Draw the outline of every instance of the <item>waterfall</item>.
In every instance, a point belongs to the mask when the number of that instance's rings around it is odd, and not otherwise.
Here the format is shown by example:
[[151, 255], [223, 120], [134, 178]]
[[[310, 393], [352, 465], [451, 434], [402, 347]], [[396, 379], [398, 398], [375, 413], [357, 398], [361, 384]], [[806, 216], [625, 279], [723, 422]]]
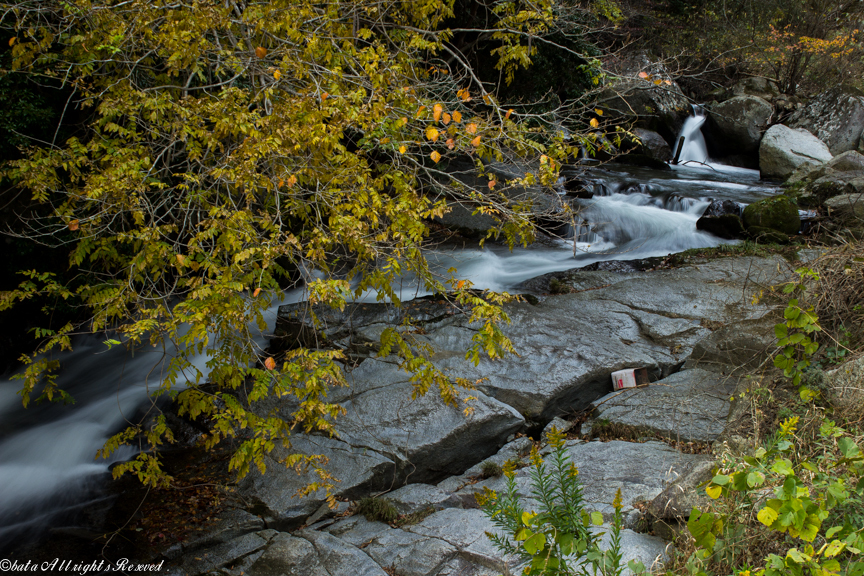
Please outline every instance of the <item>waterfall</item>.
[[679, 164], [684, 164], [688, 162], [693, 162], [707, 164], [708, 158], [707, 147], [701, 129], [707, 118], [704, 111], [701, 106], [693, 105], [693, 115], [687, 118], [681, 130], [679, 137], [684, 137], [684, 145], [679, 158]]

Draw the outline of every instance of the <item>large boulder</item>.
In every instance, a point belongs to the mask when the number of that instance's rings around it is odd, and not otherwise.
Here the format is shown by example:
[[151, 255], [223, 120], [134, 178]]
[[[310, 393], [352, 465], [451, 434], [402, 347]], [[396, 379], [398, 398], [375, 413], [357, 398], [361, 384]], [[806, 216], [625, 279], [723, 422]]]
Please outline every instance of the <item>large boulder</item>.
[[673, 155], [671, 148], [666, 141], [661, 135], [654, 131], [641, 128], [636, 128], [631, 131], [640, 140], [640, 145], [637, 149], [638, 153], [663, 162], [667, 162], [671, 160]]
[[744, 209], [743, 216], [744, 223], [748, 230], [754, 227], [772, 229], [787, 235], [797, 234], [800, 229], [801, 221], [797, 206], [787, 196], [779, 195], [774, 197], [758, 201], [749, 205]]
[[711, 108], [706, 131], [706, 139], [721, 155], [734, 154], [746, 154], [755, 152], [758, 148], [763, 134], [767, 129], [771, 121], [775, 108], [768, 102], [756, 96], [737, 96]]
[[806, 130], [802, 129], [795, 129], [782, 125], [775, 125], [768, 129], [761, 141], [759, 148], [759, 166], [763, 177], [769, 177], [786, 178], [802, 165], [807, 164], [819, 165], [832, 159], [832, 154], [828, 148], [823, 142]]
[[825, 143], [833, 156], [851, 150], [856, 150], [864, 130], [864, 98], [857, 90], [845, 87], [837, 87], [823, 93], [807, 106], [794, 114], [789, 120], [789, 127], [806, 129]]

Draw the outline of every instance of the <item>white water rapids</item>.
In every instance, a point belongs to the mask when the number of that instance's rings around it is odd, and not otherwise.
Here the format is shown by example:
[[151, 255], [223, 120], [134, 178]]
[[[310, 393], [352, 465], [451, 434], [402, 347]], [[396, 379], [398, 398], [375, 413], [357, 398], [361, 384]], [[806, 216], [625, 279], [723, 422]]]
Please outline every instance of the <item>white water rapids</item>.
[[[77, 402], [74, 406], [44, 405], [22, 409], [19, 395], [20, 380], [0, 381], [0, 548], [20, 535], [74, 522], [74, 512], [100, 496], [97, 488], [104, 484], [111, 462], [93, 458], [106, 439], [136, 417], [149, 405], [149, 393], [158, 386], [162, 369], [171, 352], [146, 347], [131, 357], [122, 347], [107, 348], [100, 338], [93, 337], [77, 341], [74, 352], [61, 355], [60, 387], [69, 391]], [[580, 200], [582, 224], [574, 232], [575, 240], [561, 240], [558, 246], [520, 248], [511, 252], [501, 247], [444, 250], [429, 255], [430, 260], [442, 270], [456, 266], [459, 277], [471, 279], [477, 287], [513, 291], [521, 282], [541, 274], [585, 266], [593, 262], [661, 256], [691, 248], [716, 246], [722, 241], [696, 229], [696, 221], [712, 199], [750, 202], [773, 194], [774, 187], [759, 182], [758, 172], [714, 165], [688, 164], [666, 171], [610, 164], [590, 169], [586, 178], [595, 195], [591, 200]], [[686, 142], [683, 157], [703, 163], [708, 160], [699, 128], [705, 117], [693, 117], [684, 127]], [[268, 330], [272, 332], [278, 305], [303, 298], [300, 292], [271, 307]], [[206, 356], [194, 361], [205, 374]], [[116, 455], [115, 461], [132, 456], [131, 449]], [[414, 288], [407, 286], [403, 292], [406, 297]]]

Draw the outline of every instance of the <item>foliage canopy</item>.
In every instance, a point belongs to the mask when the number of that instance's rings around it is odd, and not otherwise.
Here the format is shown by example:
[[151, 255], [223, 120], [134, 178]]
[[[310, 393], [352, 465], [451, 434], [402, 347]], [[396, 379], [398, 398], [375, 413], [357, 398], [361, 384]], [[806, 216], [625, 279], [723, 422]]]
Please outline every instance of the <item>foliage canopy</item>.
[[[493, 43], [498, 66], [507, 78], [530, 61], [543, 35], [568, 33], [560, 26], [562, 11], [581, 11], [580, 23], [595, 18], [589, 10], [548, 0], [504, 2], [488, 8], [485, 28], [453, 30], [454, 0], [278, 0], [256, 1], [81, 0], [72, 2], [27, 0], [5, 6], [1, 27], [11, 51], [12, 71], [61, 86], [70, 93], [62, 114], [84, 118], [68, 139], [36, 143], [3, 167], [0, 177], [30, 197], [18, 235], [68, 250], [72, 281], [32, 269], [17, 290], [3, 294], [0, 307], [39, 297], [66, 301], [88, 310], [89, 322], [36, 333], [46, 339], [36, 355], [26, 359], [22, 400], [68, 398], [51, 374], [59, 364], [53, 352], [70, 348], [74, 333], [110, 331], [130, 349], [150, 344], [176, 351], [154, 395], [174, 397], [182, 414], [207, 418], [210, 444], [243, 434], [231, 466], [243, 475], [294, 428], [330, 432], [340, 407], [326, 401], [327, 387], [344, 384], [339, 351], [298, 348], [278, 363], [255, 344], [253, 328], [266, 329], [264, 314], [285, 288], [305, 285], [309, 303], [338, 307], [365, 292], [399, 303], [391, 284], [399, 276], [415, 276], [424, 290], [446, 293], [470, 308], [473, 319], [484, 324], [467, 357], [497, 356], [513, 349], [498, 327], [507, 295], [476, 294], [469, 283], [431, 270], [422, 251], [433, 220], [458, 201], [497, 218], [498, 232], [512, 245], [532, 238], [531, 204], [515, 202], [511, 191], [552, 185], [571, 144], [542, 131], [552, 120], [502, 107], [490, 85], [482, 82], [452, 37], [476, 34]], [[405, 368], [414, 372], [418, 394], [436, 386], [446, 401], [456, 404], [463, 381], [441, 372], [394, 330], [385, 334], [385, 349], [401, 356]], [[149, 427], [133, 426], [110, 439], [102, 454], [142, 438], [152, 447], [172, 438], [161, 415]], [[290, 423], [249, 408], [267, 394], [296, 396], [302, 402]], [[150, 485], [167, 482], [157, 460], [144, 450], [137, 459], [115, 468], [115, 475], [132, 471]], [[524, 177], [504, 182], [489, 166], [514, 158], [527, 168]], [[476, 169], [479, 180], [459, 181], [445, 167], [461, 159]], [[300, 466], [318, 461], [296, 454], [285, 463]], [[207, 354], [206, 372], [190, 360], [195, 355]]]

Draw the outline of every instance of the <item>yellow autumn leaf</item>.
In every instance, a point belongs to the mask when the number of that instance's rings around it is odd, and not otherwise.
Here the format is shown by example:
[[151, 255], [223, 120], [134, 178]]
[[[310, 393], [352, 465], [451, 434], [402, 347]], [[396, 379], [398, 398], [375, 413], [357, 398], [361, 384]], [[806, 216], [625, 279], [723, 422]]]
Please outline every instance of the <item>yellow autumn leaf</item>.
[[463, 102], [467, 102], [472, 100], [472, 99], [468, 90], [469, 89], [461, 89], [457, 91], [457, 95]]
[[475, 134], [477, 130], [477, 124], [473, 123], [471, 123], [467, 125], [466, 129], [469, 134]]
[[275, 70], [273, 73], [273, 75], [274, 79], [278, 80], [280, 79], [282, 74], [281, 73], [279, 70]]
[[436, 152], [438, 151], [433, 151], [430, 155], [431, 159], [436, 163], [438, 163], [441, 157], [440, 153]]
[[442, 122], [446, 125], [448, 125], [450, 123], [451, 119], [451, 115], [445, 112], [442, 116]]
[[439, 135], [439, 131], [432, 126], [428, 126], [425, 132], [426, 138], [433, 142], [437, 141]]
[[592, 118], [589, 123], [591, 127], [596, 128], [599, 126], [599, 122], [596, 118]]
[[185, 257], [181, 254], [177, 254], [176, 257], [177, 262], [182, 266], [185, 264]]
[[435, 104], [433, 107], [433, 119], [437, 122], [438, 122], [441, 116], [443, 109], [443, 107], [439, 104]]
[[483, 99], [484, 103], [489, 104], [491, 101], [488, 95], [489, 94], [483, 94]]
[[400, 154], [404, 154], [407, 150], [406, 146], [403, 145], [399, 147], [399, 150]]
[[407, 117], [403, 117], [399, 120], [401, 120], [401, 123], [403, 126], [407, 124], [408, 122], [408, 121]]
[[452, 114], [452, 119], [457, 123], [461, 123], [462, 118], [462, 114], [458, 111], [454, 111]]
[[419, 118], [423, 113], [426, 108], [426, 106], [425, 105], [421, 105], [418, 109], [417, 114], [416, 112], [416, 117]]
[[545, 155], [541, 155], [539, 160], [541, 165], [545, 165], [547, 163], [548, 159], [549, 158]]
[[16, 36], [9, 39], [9, 46], [12, 47], [17, 40]]
[[597, 115], [602, 116], [604, 112], [603, 111], [603, 110], [598, 108], [593, 111], [597, 114]]
[[481, 136], [477, 135], [474, 139], [472, 139], [471, 143], [474, 147], [478, 147], [480, 144], [481, 140]]
[[722, 487], [717, 485], [713, 485], [706, 486], [706, 491], [707, 495], [713, 499], [718, 499], [722, 492]]
[[663, 81], [660, 79], [655, 79], [654, 82], [655, 85], [661, 85]]
[[297, 177], [294, 175], [290, 175], [285, 183], [289, 186], [287, 187], [293, 187], [297, 182]]

